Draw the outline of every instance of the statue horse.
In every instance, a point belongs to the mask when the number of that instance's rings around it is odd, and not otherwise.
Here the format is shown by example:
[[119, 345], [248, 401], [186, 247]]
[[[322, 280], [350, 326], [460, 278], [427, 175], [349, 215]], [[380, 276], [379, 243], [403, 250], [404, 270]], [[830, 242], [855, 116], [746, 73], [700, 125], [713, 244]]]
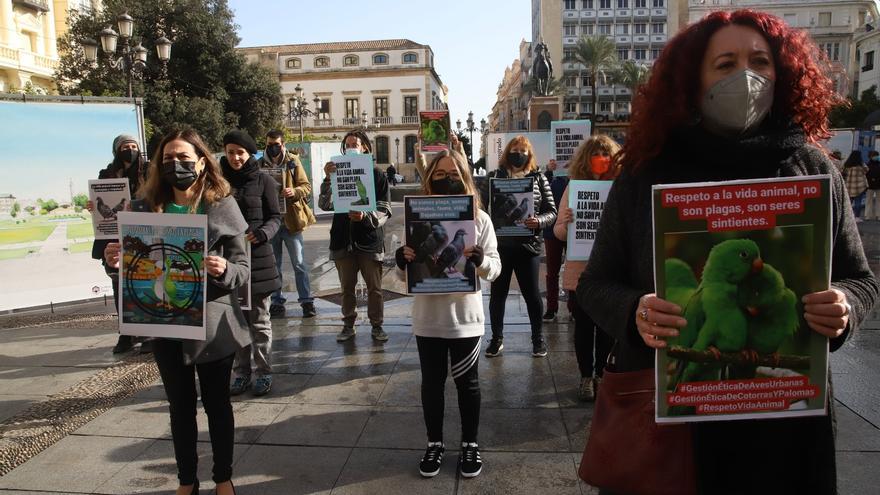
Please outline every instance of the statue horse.
[[543, 42], [539, 42], [535, 49], [536, 54], [532, 69], [532, 74], [536, 81], [536, 91], [538, 95], [547, 96], [549, 93], [549, 85], [553, 75], [552, 63], [549, 56], [549, 52]]

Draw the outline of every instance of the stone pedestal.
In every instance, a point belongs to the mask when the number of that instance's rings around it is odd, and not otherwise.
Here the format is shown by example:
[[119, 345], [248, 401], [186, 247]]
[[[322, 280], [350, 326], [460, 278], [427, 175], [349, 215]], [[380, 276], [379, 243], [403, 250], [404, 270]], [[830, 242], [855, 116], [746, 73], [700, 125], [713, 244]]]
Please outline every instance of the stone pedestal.
[[535, 96], [530, 99], [528, 109], [529, 131], [549, 131], [551, 122], [557, 120], [561, 120], [562, 100], [560, 96]]

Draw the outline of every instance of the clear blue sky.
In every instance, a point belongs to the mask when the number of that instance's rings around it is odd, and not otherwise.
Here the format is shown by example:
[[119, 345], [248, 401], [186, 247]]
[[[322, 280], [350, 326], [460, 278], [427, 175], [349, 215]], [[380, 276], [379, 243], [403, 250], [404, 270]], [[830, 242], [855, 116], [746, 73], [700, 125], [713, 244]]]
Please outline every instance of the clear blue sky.
[[295, 1], [269, 0], [230, 0], [241, 41], [240, 46], [250, 46], [405, 38], [418, 43], [430, 45], [435, 55], [435, 69], [449, 90], [448, 99], [453, 126], [456, 119], [466, 120], [468, 110], [473, 111], [477, 128], [482, 117], [487, 119], [496, 98], [496, 92], [505, 70], [518, 56], [519, 43], [523, 39], [530, 40], [531, 26], [531, 2], [527, 0], [456, 0], [438, 1], [410, 0], [372, 0], [366, 1], [322, 0]]

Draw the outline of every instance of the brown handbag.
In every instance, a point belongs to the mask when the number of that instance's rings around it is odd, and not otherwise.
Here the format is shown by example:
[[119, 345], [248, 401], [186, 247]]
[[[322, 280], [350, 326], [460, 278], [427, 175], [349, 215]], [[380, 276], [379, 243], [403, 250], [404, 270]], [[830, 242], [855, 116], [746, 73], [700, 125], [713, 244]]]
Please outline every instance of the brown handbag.
[[590, 485], [624, 495], [696, 495], [696, 481], [691, 430], [688, 424], [657, 424], [654, 417], [655, 385], [654, 369], [626, 372], [611, 372], [606, 367], [598, 392], [589, 435], [579, 469], [579, 477]]

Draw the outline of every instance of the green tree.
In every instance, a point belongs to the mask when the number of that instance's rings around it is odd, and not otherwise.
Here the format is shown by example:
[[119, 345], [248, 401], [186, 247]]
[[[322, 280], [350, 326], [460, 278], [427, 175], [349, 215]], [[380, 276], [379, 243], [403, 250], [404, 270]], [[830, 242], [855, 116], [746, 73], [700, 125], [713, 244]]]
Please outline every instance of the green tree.
[[[134, 80], [134, 95], [144, 97], [144, 114], [150, 125], [151, 143], [175, 127], [191, 127], [197, 130], [211, 147], [219, 148], [223, 134], [232, 127], [240, 127], [257, 138], [280, 123], [281, 95], [277, 75], [268, 67], [248, 62], [234, 48], [240, 40], [236, 34], [233, 14], [226, 0], [180, 0], [173, 2], [133, 2], [129, 0], [105, 0], [103, 10], [99, 14], [71, 12], [68, 33], [58, 41], [62, 56], [55, 76], [61, 93], [75, 95], [127, 95], [127, 81], [122, 72], [111, 67], [100, 49], [98, 63], [93, 68], [84, 58], [80, 42], [87, 38], [96, 39], [105, 26], [116, 26], [115, 17], [126, 10], [135, 22], [134, 43], [140, 42], [149, 51], [148, 64], [143, 73], [143, 80]], [[155, 41], [162, 34], [173, 42], [171, 59], [164, 78], [155, 51]]]
[[[599, 76], [607, 74], [613, 71], [617, 64], [616, 46], [613, 40], [605, 36], [588, 36], [584, 35], [578, 41], [571, 59], [562, 62], [569, 62], [573, 61], [582, 64], [590, 79], [590, 84], [593, 102], [592, 107], [594, 115], [598, 113], [598, 93], [597, 88]], [[594, 134], [596, 128], [592, 126]]]
[[614, 83], [626, 87], [630, 92], [633, 101], [639, 87], [646, 83], [650, 74], [650, 67], [646, 64], [640, 63], [633, 60], [625, 60], [618, 64], [611, 72], [611, 79]]
[[848, 99], [847, 102], [834, 108], [831, 112], [829, 116], [830, 123], [832, 128], [845, 128], [849, 127], [858, 128], [862, 128], [865, 118], [871, 113], [880, 109], [880, 98], [878, 98], [876, 86], [872, 86], [861, 93], [861, 96], [859, 100]]
[[83, 208], [85, 207], [88, 201], [88, 197], [85, 193], [81, 193], [76, 195], [73, 197], [73, 202], [74, 206], [77, 206]]
[[19, 203], [18, 202], [14, 202], [10, 213], [13, 218], [17, 217], [19, 212], [21, 211], [21, 207]]
[[52, 199], [45, 201], [38, 199], [37, 202], [41, 210], [41, 215], [52, 211], [60, 207], [56, 200]]

